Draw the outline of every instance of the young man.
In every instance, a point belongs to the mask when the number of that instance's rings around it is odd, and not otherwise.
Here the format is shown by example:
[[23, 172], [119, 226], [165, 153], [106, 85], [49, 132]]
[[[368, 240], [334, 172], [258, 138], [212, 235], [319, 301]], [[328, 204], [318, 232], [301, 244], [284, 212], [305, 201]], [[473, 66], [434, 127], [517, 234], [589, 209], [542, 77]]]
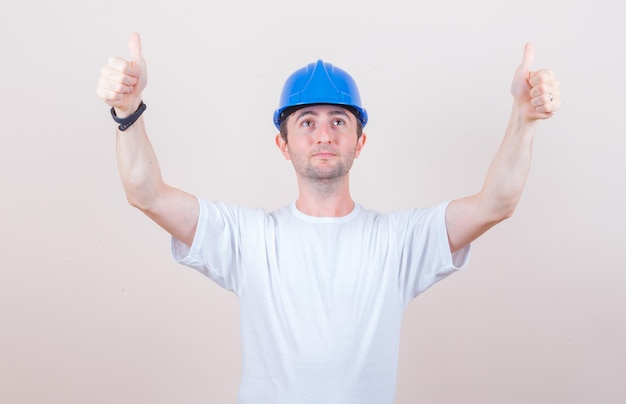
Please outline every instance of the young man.
[[109, 105], [118, 124], [117, 154], [122, 181], [129, 203], [138, 208], [172, 235], [172, 254], [177, 261], [194, 268], [236, 294], [240, 300], [243, 373], [239, 393], [239, 403], [390, 403], [394, 402], [401, 318], [407, 303], [430, 286], [468, 263], [470, 243], [497, 223], [511, 216], [521, 195], [529, 169], [534, 129], [538, 120], [551, 117], [560, 107], [559, 84], [550, 70], [529, 71], [533, 58], [533, 46], [527, 45], [512, 83], [513, 109], [503, 142], [491, 165], [482, 189], [476, 194], [429, 208], [382, 214], [362, 208], [350, 198], [349, 173], [354, 159], [361, 153], [367, 138], [362, 131], [368, 120], [355, 83], [346, 72], [320, 60], [297, 71], [288, 78], [273, 120], [280, 131], [275, 140], [282, 155], [293, 163], [300, 195], [293, 204], [271, 213], [201, 199], [164, 183], [144, 126], [142, 92], [147, 83], [146, 64], [142, 56], [139, 35], [133, 34], [130, 40], [132, 62], [113, 57], [101, 71], [97, 93]]

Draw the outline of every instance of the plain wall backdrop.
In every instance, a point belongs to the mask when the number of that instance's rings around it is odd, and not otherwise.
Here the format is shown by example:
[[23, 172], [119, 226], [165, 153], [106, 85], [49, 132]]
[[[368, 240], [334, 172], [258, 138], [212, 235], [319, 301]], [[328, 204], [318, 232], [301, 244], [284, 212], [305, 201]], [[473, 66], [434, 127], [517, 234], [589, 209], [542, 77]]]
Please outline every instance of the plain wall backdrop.
[[129, 58], [128, 34], [140, 31], [149, 72], [146, 121], [166, 182], [206, 198], [270, 210], [291, 203], [297, 194], [293, 169], [275, 148], [272, 117], [284, 79], [295, 69], [321, 58], [347, 70], [357, 81], [370, 116], [367, 145], [352, 172], [352, 196], [366, 207], [386, 211], [425, 206], [477, 192], [504, 133], [511, 105], [509, 85], [527, 41], [536, 44], [535, 68], [553, 67], [562, 83], [563, 110], [538, 127], [530, 178], [516, 214], [475, 242], [469, 267], [438, 284], [410, 304], [403, 323], [397, 403], [626, 403], [626, 274], [624, 270], [626, 142], [624, 119], [626, 84], [626, 18], [619, 1], [443, 1], [439, 2], [306, 0], [230, 1], [4, 1], [0, 18], [1, 135], [0, 164], [0, 402], [10, 404], [235, 403], [241, 368], [237, 299], [191, 269], [171, 262], [168, 235], [126, 203], [116, 170], [114, 125], [105, 104], [94, 95], [100, 68], [111, 55]]

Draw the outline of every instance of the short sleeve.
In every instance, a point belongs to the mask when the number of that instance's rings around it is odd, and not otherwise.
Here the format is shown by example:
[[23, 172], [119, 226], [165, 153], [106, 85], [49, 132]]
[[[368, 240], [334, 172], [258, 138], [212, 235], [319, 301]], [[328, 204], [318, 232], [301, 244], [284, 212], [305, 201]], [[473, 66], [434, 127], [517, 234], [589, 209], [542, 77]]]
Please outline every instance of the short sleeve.
[[470, 255], [470, 245], [452, 254], [450, 250], [445, 218], [446, 210], [449, 202], [443, 202], [434, 207], [426, 209], [418, 209], [402, 213], [406, 224], [402, 233], [401, 248], [400, 286], [405, 304], [439, 281], [467, 265]]
[[172, 237], [171, 244], [171, 250], [172, 258], [177, 262], [195, 269], [211, 279], [224, 288], [238, 293], [241, 285], [241, 268], [240, 261], [242, 240], [237, 208], [218, 202], [209, 202], [198, 198], [200, 209], [195, 235], [191, 247]]

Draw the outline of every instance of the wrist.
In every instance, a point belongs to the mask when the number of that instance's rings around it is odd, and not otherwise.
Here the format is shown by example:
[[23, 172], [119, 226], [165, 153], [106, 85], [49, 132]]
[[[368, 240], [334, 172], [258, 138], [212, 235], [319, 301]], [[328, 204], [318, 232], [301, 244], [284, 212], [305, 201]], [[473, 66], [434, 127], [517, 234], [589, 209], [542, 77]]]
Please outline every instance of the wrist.
[[116, 108], [112, 107], [110, 112], [115, 122], [119, 124], [118, 128], [120, 131], [124, 131], [134, 124], [140, 117], [146, 109], [146, 104], [140, 99], [140, 103], [136, 109], [132, 113], [128, 114], [122, 110], [120, 113], [125, 115], [120, 116], [117, 112], [118, 111]]
[[138, 110], [143, 102], [142, 99], [139, 99], [126, 108], [114, 107], [112, 107], [112, 111], [114, 111], [117, 118], [124, 119], [128, 117]]
[[515, 101], [513, 104], [511, 114], [511, 119], [521, 126], [534, 128], [537, 124], [537, 119], [532, 116], [532, 107], [530, 107], [523, 102], [519, 102]]

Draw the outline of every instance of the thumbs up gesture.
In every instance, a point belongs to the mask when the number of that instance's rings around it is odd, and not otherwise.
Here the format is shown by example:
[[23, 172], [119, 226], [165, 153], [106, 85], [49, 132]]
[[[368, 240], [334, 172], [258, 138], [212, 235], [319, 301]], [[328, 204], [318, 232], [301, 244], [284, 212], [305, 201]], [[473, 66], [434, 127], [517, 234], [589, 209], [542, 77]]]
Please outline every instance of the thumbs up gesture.
[[115, 108], [116, 115], [123, 118], [131, 114], [136, 111], [140, 104], [142, 99], [142, 93], [146, 86], [147, 82], [147, 70], [146, 63], [142, 55], [141, 46], [141, 40], [138, 33], [134, 33], [130, 35], [129, 44], [132, 60], [130, 61], [117, 57], [113, 57], [109, 59], [107, 64], [101, 69], [96, 93], [101, 98], [109, 105]]
[[533, 44], [526, 44], [521, 64], [516, 70], [511, 87], [511, 92], [513, 96], [515, 105], [520, 111], [522, 116], [528, 121], [532, 121], [550, 118], [561, 106], [560, 89], [560, 85], [559, 81], [555, 79], [553, 70], [547, 69], [543, 69], [536, 71], [531, 71], [531, 67], [535, 53]]

